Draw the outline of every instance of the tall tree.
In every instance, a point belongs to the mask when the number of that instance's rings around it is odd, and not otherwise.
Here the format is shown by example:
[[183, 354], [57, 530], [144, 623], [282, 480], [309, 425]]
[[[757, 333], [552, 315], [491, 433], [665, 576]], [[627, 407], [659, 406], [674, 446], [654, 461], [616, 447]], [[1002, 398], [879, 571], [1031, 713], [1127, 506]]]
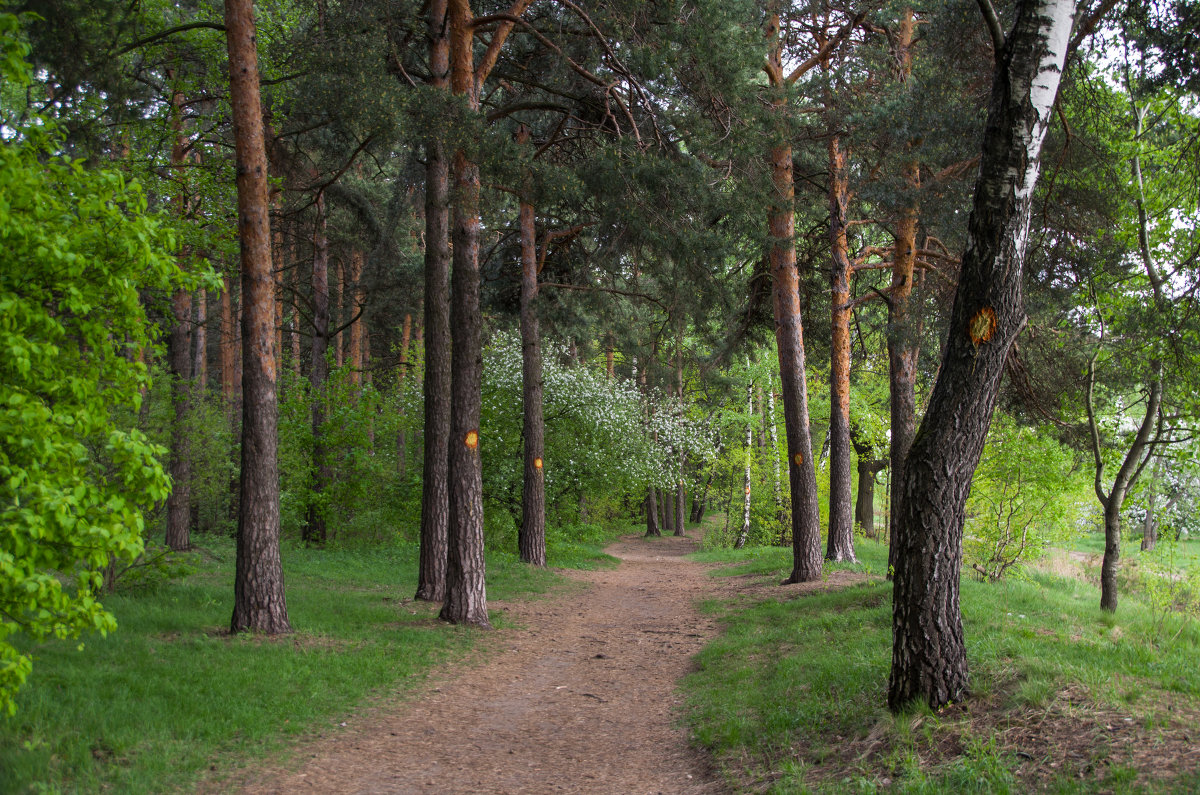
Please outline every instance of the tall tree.
[[225, 24], [230, 67], [230, 98], [233, 114], [238, 203], [238, 228], [241, 252], [242, 284], [243, 389], [241, 495], [238, 521], [234, 608], [230, 626], [233, 632], [256, 631], [272, 634], [290, 632], [279, 545], [280, 519], [275, 355], [273, 350], [274, 284], [272, 271], [267, 170], [252, 0], [225, 0]]
[[[543, 417], [542, 360], [538, 314], [538, 277], [535, 215], [527, 185], [519, 201], [522, 278], [520, 296], [520, 328], [522, 351], [523, 436], [524, 442], [523, 461], [522, 519], [518, 537], [519, 556], [522, 561], [540, 566], [546, 566], [545, 529], [544, 429]], [[528, 126], [520, 125], [516, 139], [523, 147], [529, 143], [530, 132]]]
[[[449, 240], [449, 164], [444, 141], [434, 134], [426, 142], [425, 202], [424, 323], [425, 334], [424, 439], [420, 554], [417, 599], [438, 602], [445, 600], [449, 518], [448, 461], [450, 441], [450, 396], [451, 392], [449, 283], [451, 260]], [[427, 23], [429, 55], [430, 84], [435, 90], [448, 91], [450, 82], [450, 48], [446, 0], [431, 0]]]
[[993, 42], [996, 65], [965, 254], [950, 321], [950, 332], [928, 408], [900, 475], [902, 500], [897, 528], [893, 604], [893, 653], [888, 695], [889, 708], [899, 710], [920, 699], [936, 709], [965, 696], [969, 684], [959, 596], [965, 504], [973, 472], [979, 461], [1009, 349], [1026, 322], [1022, 290], [1022, 274], [1033, 194], [1039, 173], [1040, 155], [1065, 61], [1075, 12], [1075, 0], [1024, 0], [1018, 4], [1012, 30], [1006, 38], [990, 2], [980, 2]]

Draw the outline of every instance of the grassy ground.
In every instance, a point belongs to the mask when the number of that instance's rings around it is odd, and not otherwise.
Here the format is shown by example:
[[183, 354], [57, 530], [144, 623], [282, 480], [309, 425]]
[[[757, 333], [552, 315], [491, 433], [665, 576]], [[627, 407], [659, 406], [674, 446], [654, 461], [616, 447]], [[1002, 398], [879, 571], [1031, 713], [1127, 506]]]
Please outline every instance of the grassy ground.
[[[120, 629], [110, 637], [48, 643], [37, 649], [30, 685], [21, 693], [16, 717], [0, 721], [0, 792], [159, 792], [186, 789], [204, 771], [229, 769], [282, 746], [298, 735], [332, 727], [377, 696], [409, 690], [427, 672], [469, 651], [482, 633], [437, 621], [437, 606], [410, 602], [416, 587], [416, 549], [328, 550], [284, 549], [287, 604], [294, 633], [280, 638], [229, 636], [226, 630], [232, 608], [234, 548], [229, 540], [201, 538], [205, 551], [188, 554], [193, 572], [184, 578], [154, 582], [111, 596], [104, 601], [117, 617]], [[528, 598], [556, 587], [563, 579], [552, 571], [531, 569], [507, 554], [489, 554], [487, 562], [488, 596], [493, 600]], [[549, 560], [552, 566], [584, 568], [613, 564], [600, 550], [606, 540], [595, 533], [582, 544], [555, 537]], [[503, 626], [503, 613], [493, 612], [493, 622]]]
[[[1004, 792], [1029, 789], [1067, 792], [1200, 790], [1200, 755], [1194, 743], [1200, 719], [1200, 632], [1194, 622], [1163, 624], [1158, 614], [1128, 597], [1114, 617], [1100, 613], [1096, 588], [1079, 580], [1037, 573], [991, 585], [964, 578], [962, 603], [974, 694], [966, 703], [932, 714], [925, 710], [894, 717], [884, 708], [891, 649], [891, 584], [882, 581], [887, 552], [881, 544], [858, 540], [859, 569], [872, 573], [859, 586], [792, 599], [783, 588], [777, 598], [754, 604], [716, 603], [707, 606], [727, 619], [726, 633], [699, 656], [698, 671], [687, 680], [690, 724], [696, 741], [714, 754], [736, 787], [752, 791], [791, 792], [813, 791]], [[788, 549], [706, 553], [705, 560], [729, 563], [720, 573], [760, 575], [778, 582], [791, 567]]]

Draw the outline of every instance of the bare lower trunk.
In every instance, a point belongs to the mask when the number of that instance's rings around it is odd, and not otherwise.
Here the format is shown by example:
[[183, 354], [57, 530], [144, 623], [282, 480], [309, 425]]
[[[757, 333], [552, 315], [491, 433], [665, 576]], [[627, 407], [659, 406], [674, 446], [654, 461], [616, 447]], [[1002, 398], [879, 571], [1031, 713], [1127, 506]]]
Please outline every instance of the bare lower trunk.
[[821, 577], [820, 520], [815, 471], [809, 425], [803, 332], [794, 236], [794, 193], [791, 146], [782, 145], [772, 149], [770, 155], [775, 190], [774, 205], [769, 212], [769, 229], [771, 237], [770, 259], [773, 284], [774, 310], [788, 456], [792, 522], [793, 568], [786, 582], [791, 583], [812, 581]]
[[745, 460], [743, 484], [744, 497], [743, 502], [743, 515], [741, 529], [735, 544], [735, 548], [741, 549], [748, 541], [750, 530], [752, 479], [753, 438], [751, 418], [753, 413], [753, 382], [747, 386], [748, 408], [744, 442]]
[[325, 391], [329, 367], [328, 360], [329, 328], [330, 324], [328, 268], [329, 264], [329, 247], [326, 231], [325, 205], [323, 195], [319, 194], [316, 203], [317, 209], [312, 276], [313, 327], [311, 349], [312, 356], [309, 376], [312, 400], [313, 466], [314, 470], [313, 499], [309, 506], [306, 525], [303, 531], [303, 539], [308, 545], [322, 546], [327, 540], [327, 523], [322, 497], [331, 478], [324, 436], [326, 398]]
[[172, 374], [172, 394], [173, 416], [169, 473], [172, 481], [172, 489], [167, 501], [167, 526], [165, 540], [167, 546], [175, 550], [187, 550], [190, 546], [190, 501], [191, 461], [190, 432], [187, 426], [193, 391], [191, 372], [190, 328], [192, 303], [190, 294], [179, 289], [173, 296], [172, 309], [174, 320], [168, 342], [169, 363]]
[[1032, 0], [1019, 5], [1014, 28], [998, 57], [962, 268], [949, 325], [949, 335], [928, 409], [900, 474], [901, 501], [897, 508], [893, 609], [893, 652], [888, 697], [889, 708], [899, 711], [918, 699], [935, 710], [965, 697], [968, 686], [968, 670], [959, 599], [966, 497], [983, 447], [1010, 346], [1026, 322], [1022, 292], [1022, 274], [1031, 203], [1038, 174], [1039, 157], [1062, 70], [1074, 12], [1074, 0]]
[[[440, 617], [453, 623], [489, 627], [485, 583], [482, 490], [479, 425], [481, 410], [481, 374], [482, 366], [479, 264], [480, 218], [480, 170], [464, 150], [455, 151], [451, 175], [454, 184], [451, 304], [451, 387], [450, 440], [448, 461], [449, 513], [447, 592]], [[478, 110], [479, 100], [472, 55], [473, 32], [472, 15], [468, 0], [449, 0], [451, 79], [452, 92], [466, 98], [472, 110]]]
[[277, 456], [277, 418], [275, 354], [273, 348], [274, 293], [271, 262], [266, 153], [263, 136], [252, 0], [225, 0], [225, 16], [230, 66], [230, 101], [233, 111], [238, 203], [238, 225], [241, 250], [243, 313], [243, 395], [241, 493], [237, 539], [234, 610], [231, 621], [232, 632], [257, 631], [272, 634], [290, 631], [279, 546], [279, 478]]
[[538, 292], [534, 211], [532, 205], [522, 201], [520, 207], [522, 277], [520, 301], [520, 324], [522, 341], [524, 464], [522, 507], [522, 522], [518, 537], [520, 560], [538, 566], [546, 566], [545, 523], [545, 491], [543, 463], [544, 433], [542, 395], [542, 359], [536, 301]]
[[662, 535], [658, 519], [658, 503], [656, 489], [652, 486], [647, 489], [647, 495], [645, 500], [646, 518], [646, 531], [645, 535], [648, 537], [657, 537]]
[[195, 313], [195, 324], [193, 336], [193, 348], [192, 377], [196, 388], [201, 395], [206, 391], [208, 373], [207, 366], [207, 291], [204, 287], [197, 290]]
[[[426, 144], [426, 191], [425, 206], [426, 224], [424, 314], [423, 332], [425, 336], [424, 399], [424, 439], [419, 578], [416, 599], [440, 603], [445, 599], [449, 517], [448, 458], [450, 431], [450, 396], [451, 382], [450, 357], [449, 280], [451, 255], [449, 243], [449, 169], [444, 143], [432, 138]], [[432, 85], [442, 91], [449, 88], [449, 45], [446, 28], [446, 0], [431, 0], [428, 17]]]
[[840, 148], [839, 136], [833, 134], [829, 141], [830, 184], [829, 189], [831, 258], [831, 369], [830, 380], [831, 400], [829, 438], [830, 442], [830, 471], [829, 514], [826, 559], [834, 562], [855, 561], [851, 515], [851, 458], [849, 401], [850, 379], [850, 293], [849, 280], [851, 273], [846, 230], [846, 217], [849, 194], [844, 152]]

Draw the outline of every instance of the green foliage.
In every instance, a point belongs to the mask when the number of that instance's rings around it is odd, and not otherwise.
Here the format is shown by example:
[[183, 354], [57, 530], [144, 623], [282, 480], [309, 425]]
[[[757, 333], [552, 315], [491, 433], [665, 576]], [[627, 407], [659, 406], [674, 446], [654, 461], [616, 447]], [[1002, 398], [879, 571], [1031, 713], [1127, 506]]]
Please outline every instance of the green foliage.
[[1088, 505], [1087, 492], [1079, 473], [1074, 454], [1046, 432], [1018, 425], [1005, 415], [999, 413], [993, 421], [982, 457], [973, 479], [967, 506], [968, 515], [963, 542], [963, 561], [987, 580], [999, 580], [1015, 566], [1037, 560], [1049, 544], [1069, 541], [1079, 530]]
[[[6, 639], [19, 631], [34, 640], [73, 637], [88, 629], [108, 633], [116, 623], [95, 598], [105, 569], [113, 559], [134, 560], [142, 550], [143, 508], [165, 498], [169, 484], [156, 458], [162, 453], [142, 432], [114, 420], [114, 407], [136, 407], [148, 379], [139, 353], [153, 343], [139, 291], [146, 288], [168, 289], [184, 280], [170, 253], [175, 243], [159, 219], [146, 213], [146, 199], [136, 184], [127, 184], [120, 174], [59, 157], [53, 127], [34, 120], [13, 131], [0, 150], [0, 458], [0, 711], [14, 711], [13, 695], [31, 671], [31, 653], [19, 651]], [[0, 14], [4, 78], [15, 82], [29, 77], [21, 67], [16, 19]]]

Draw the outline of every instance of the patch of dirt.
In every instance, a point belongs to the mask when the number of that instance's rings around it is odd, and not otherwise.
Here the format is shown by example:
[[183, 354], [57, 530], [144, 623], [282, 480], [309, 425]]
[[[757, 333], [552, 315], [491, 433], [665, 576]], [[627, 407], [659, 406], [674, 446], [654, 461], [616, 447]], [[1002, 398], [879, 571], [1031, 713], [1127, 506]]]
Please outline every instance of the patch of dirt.
[[715, 618], [701, 614], [695, 606], [699, 598], [757, 591], [780, 598], [776, 584], [727, 584], [707, 575], [708, 567], [683, 557], [697, 548], [694, 537], [647, 539], [629, 535], [607, 551], [623, 561], [615, 570], [564, 573], [584, 585], [547, 598], [504, 605], [516, 628], [500, 630], [488, 637], [482, 663], [453, 667], [429, 680], [419, 695], [402, 704], [374, 708], [347, 720], [345, 727], [293, 751], [302, 764], [249, 771], [241, 782], [209, 783], [208, 791], [258, 793], [572, 793], [678, 793], [685, 795], [726, 791], [704, 755], [689, 746], [680, 718], [677, 681], [691, 669], [691, 657], [719, 632]]

